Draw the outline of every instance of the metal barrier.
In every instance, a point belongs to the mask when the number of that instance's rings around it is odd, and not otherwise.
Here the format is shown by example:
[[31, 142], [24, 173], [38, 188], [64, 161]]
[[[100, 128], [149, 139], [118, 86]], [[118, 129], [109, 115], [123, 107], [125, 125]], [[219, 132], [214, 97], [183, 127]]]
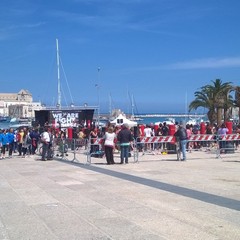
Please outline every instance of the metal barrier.
[[104, 139], [102, 138], [89, 138], [87, 149], [87, 163], [90, 164], [91, 164], [91, 157], [94, 156], [103, 157], [104, 153], [102, 149], [103, 149], [103, 147]]
[[[188, 141], [189, 143], [193, 142], [200, 142], [200, 148], [207, 147], [207, 150], [211, 150], [212, 149], [214, 150], [216, 154], [216, 158], [220, 158], [221, 157], [221, 153], [234, 153], [234, 152], [236, 148], [234, 145], [236, 146], [236, 143], [239, 142], [240, 138], [240, 135], [238, 134], [229, 134], [225, 136], [215, 135], [191, 135], [191, 136]], [[205, 143], [214, 143], [211, 145], [205, 145]]]
[[[206, 147], [206, 150], [210, 150], [212, 147], [218, 159], [223, 152], [230, 153], [230, 151], [234, 152], [235, 147], [240, 141], [240, 134], [229, 134], [223, 137], [216, 135], [211, 135], [203, 134], [205, 135], [197, 134], [192, 134], [188, 140], [188, 145], [192, 143], [199, 143], [199, 146], [201, 149]], [[173, 153], [177, 153], [177, 159], [180, 160], [180, 151], [179, 146], [174, 136], [158, 136], [154, 137], [141, 137], [136, 139], [136, 148], [138, 152], [143, 152], [143, 156], [147, 153], [156, 154], [156, 150], [162, 154]], [[189, 147], [186, 151], [190, 151]]]
[[200, 134], [193, 134], [189, 137], [187, 145], [187, 150], [188, 152], [197, 151], [205, 149], [205, 151], [217, 151], [218, 145], [216, 135]]
[[[91, 157], [94, 156], [103, 157], [105, 153], [104, 152], [104, 138], [90, 138], [88, 142], [87, 159], [87, 163], [90, 164], [91, 164]], [[131, 144], [132, 149], [134, 162], [138, 162], [138, 153], [136, 148], [136, 144], [134, 140], [132, 146]], [[119, 150], [119, 144], [117, 141], [116, 146]]]
[[73, 140], [69, 143], [72, 145], [69, 145], [71, 149], [69, 152], [73, 153], [73, 157], [72, 162], [76, 161], [79, 162], [79, 160], [77, 158], [77, 154], [80, 154], [82, 150], [86, 155], [88, 143], [88, 139], [71, 139]]
[[220, 158], [222, 153], [235, 153], [236, 150], [240, 140], [240, 135], [238, 134], [227, 134], [229, 135], [222, 136], [218, 136], [219, 147], [217, 153], [217, 158]]
[[154, 154], [155, 155], [157, 150], [158, 153], [167, 153], [165, 154], [172, 152], [172, 153], [176, 153], [176, 141], [174, 136], [155, 136], [153, 137], [140, 137], [136, 139], [136, 147], [138, 151], [138, 152], [142, 152], [142, 155], [144, 155], [148, 153]]
[[[53, 142], [52, 147], [53, 155], [62, 159], [66, 159], [72, 161], [79, 161], [76, 156], [79, 154], [85, 154], [87, 157], [85, 164], [91, 164], [91, 157], [99, 155], [102, 158], [104, 154], [104, 138], [74, 139], [64, 139], [56, 138]], [[158, 136], [154, 137], [144, 137], [136, 138], [133, 142], [132, 147], [132, 151], [134, 162], [139, 162], [139, 153], [142, 152], [142, 155], [158, 151], [162, 154], [172, 153], [176, 153], [178, 161], [179, 159], [179, 148], [177, 144], [175, 136]], [[222, 153], [235, 153], [238, 145], [240, 144], [240, 134], [229, 134], [223, 137], [216, 135], [194, 135], [194, 134], [189, 137], [188, 143], [199, 143], [202, 149], [206, 147], [206, 150], [213, 150], [216, 155], [216, 158], [220, 158]], [[119, 149], [119, 143], [116, 143], [117, 148]], [[73, 159], [67, 159], [73, 156]]]
[[[58, 138], [54, 138], [52, 143], [51, 145], [51, 149], [48, 149], [52, 152], [51, 156], [59, 158], [74, 161], [78, 161], [77, 156], [76, 158], [77, 153], [80, 153], [79, 150], [87, 150], [88, 139], [78, 139]], [[42, 148], [41, 143], [38, 148], [38, 152], [41, 156], [42, 152]], [[69, 155], [70, 152], [72, 157], [72, 153], [73, 155], [73, 159], [68, 159]]]

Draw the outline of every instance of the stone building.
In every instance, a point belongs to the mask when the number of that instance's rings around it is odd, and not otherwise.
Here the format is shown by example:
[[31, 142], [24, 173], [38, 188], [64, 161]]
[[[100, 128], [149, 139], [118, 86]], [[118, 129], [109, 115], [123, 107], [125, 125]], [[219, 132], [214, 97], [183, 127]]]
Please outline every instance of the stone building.
[[27, 90], [25, 90], [21, 89], [18, 93], [0, 93], [0, 116], [8, 116], [12, 118], [34, 118], [35, 116], [35, 110], [41, 110], [43, 109], [40, 102], [33, 102], [32, 94]]

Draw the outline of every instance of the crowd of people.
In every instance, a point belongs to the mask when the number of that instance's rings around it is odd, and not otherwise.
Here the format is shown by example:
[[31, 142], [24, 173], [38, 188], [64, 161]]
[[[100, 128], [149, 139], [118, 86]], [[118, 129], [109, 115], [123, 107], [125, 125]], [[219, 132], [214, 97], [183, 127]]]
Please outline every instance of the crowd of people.
[[51, 145], [55, 137], [60, 138], [66, 138], [66, 131], [57, 131], [55, 129], [48, 127], [44, 127], [43, 129], [39, 127], [33, 128], [24, 127], [14, 130], [13, 128], [0, 130], [0, 159], [8, 158], [12, 158], [14, 152], [18, 156], [24, 158], [27, 156], [35, 155], [40, 143], [42, 144], [42, 160], [46, 160], [46, 158], [51, 159], [50, 153]]
[[[74, 132], [73, 138], [82, 140], [81, 146], [86, 146], [90, 138], [90, 154], [93, 154], [102, 150], [102, 155], [105, 155], [107, 164], [114, 164], [114, 151], [116, 150], [120, 152], [120, 164], [128, 163], [128, 159], [131, 154], [130, 152], [133, 147], [133, 143], [135, 140], [137, 150], [144, 152], [148, 151], [154, 154], [160, 154], [166, 152], [169, 146], [168, 143], [151, 143], [141, 144], [139, 140], [143, 137], [164, 136], [173, 135], [170, 131], [170, 127], [164, 122], [156, 126], [152, 124], [143, 125], [139, 124], [138, 126], [130, 128], [126, 123], [121, 126], [115, 126], [109, 123], [106, 127], [98, 128], [96, 125], [91, 128], [85, 127], [76, 128]], [[42, 144], [41, 160], [46, 161], [44, 160], [52, 159], [53, 155], [52, 146], [54, 139], [65, 139], [69, 138], [67, 129], [56, 129], [46, 126], [43, 128], [38, 127], [34, 128], [29, 128], [25, 127], [14, 130], [12, 128], [8, 129], [0, 130], [0, 158], [12, 157], [13, 153], [15, 153], [19, 156], [24, 158], [25, 156], [35, 155], [40, 143]], [[192, 134], [209, 134], [214, 135], [221, 140], [222, 137], [227, 134], [229, 130], [224, 123], [221, 126], [213, 125], [206, 123], [204, 130], [204, 132], [200, 131], [200, 126], [185, 125], [182, 123], [176, 123], [174, 126], [174, 135], [179, 141], [182, 154], [182, 160], [186, 160], [186, 151], [190, 152], [194, 149], [198, 149], [202, 146], [201, 142], [188, 141]], [[234, 133], [240, 134], [240, 125], [236, 124], [233, 129]], [[98, 144], [94, 144], [94, 139], [101, 138], [104, 140], [101, 146]], [[224, 149], [224, 141], [219, 141], [220, 149]], [[235, 141], [236, 147], [239, 145], [239, 141]]]

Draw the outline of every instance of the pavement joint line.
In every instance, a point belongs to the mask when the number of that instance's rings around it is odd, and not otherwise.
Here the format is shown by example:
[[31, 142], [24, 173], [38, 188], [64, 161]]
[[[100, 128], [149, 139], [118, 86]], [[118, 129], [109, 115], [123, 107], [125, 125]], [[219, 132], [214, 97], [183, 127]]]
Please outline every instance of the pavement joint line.
[[96, 172], [111, 176], [117, 178], [122, 179], [140, 184], [168, 192], [180, 195], [186, 197], [198, 200], [204, 202], [234, 210], [239, 211], [240, 211], [240, 201], [238, 200], [233, 199], [220, 196], [213, 194], [200, 191], [170, 184], [158, 181], [145, 178], [123, 173], [108, 169], [104, 169], [96, 166], [83, 164], [82, 163], [70, 162], [66, 160], [62, 159], [55, 159], [58, 161], [62, 162], [79, 167]]

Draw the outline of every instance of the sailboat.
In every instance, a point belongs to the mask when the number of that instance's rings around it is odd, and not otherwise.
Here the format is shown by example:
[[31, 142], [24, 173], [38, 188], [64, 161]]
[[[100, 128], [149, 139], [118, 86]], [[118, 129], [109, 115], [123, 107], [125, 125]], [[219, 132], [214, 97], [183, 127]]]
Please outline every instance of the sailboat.
[[[86, 126], [91, 127], [92, 122], [95, 109], [98, 109], [94, 106], [89, 106], [85, 103], [84, 106], [75, 106], [73, 102], [72, 94], [71, 93], [66, 75], [63, 66], [59, 52], [59, 48], [58, 39], [56, 39], [57, 75], [57, 102], [52, 106], [46, 106], [45, 110], [40, 110], [36, 112], [35, 111], [36, 121], [40, 122], [41, 126], [45, 125], [47, 123], [55, 128], [66, 128], [82, 126], [82, 125]], [[67, 89], [71, 98], [70, 106], [66, 101], [64, 90]], [[66, 87], [62, 87], [62, 81], [60, 81], [60, 66], [61, 68], [61, 73], [63, 73], [64, 78]], [[63, 95], [66, 105], [62, 105], [62, 97]], [[47, 112], [47, 117], [46, 115]]]
[[[61, 103], [62, 97], [62, 91], [60, 77], [60, 62], [61, 64], [61, 69], [63, 72], [66, 84], [67, 90], [68, 88], [69, 95], [71, 99], [71, 102], [70, 107], [74, 107], [74, 103], [73, 99], [69, 86], [68, 82], [63, 66], [62, 62], [60, 58], [59, 50], [59, 46], [58, 39], [56, 39], [56, 45], [57, 63], [57, 103], [56, 107], [59, 109], [63, 108], [62, 107], [62, 101]], [[65, 96], [64, 93], [63, 91], [63, 96]]]
[[129, 119], [133, 121], [139, 121], [143, 120], [143, 119], [136, 116], [134, 114], [135, 104], [136, 106], [133, 94], [131, 96], [131, 115]]

